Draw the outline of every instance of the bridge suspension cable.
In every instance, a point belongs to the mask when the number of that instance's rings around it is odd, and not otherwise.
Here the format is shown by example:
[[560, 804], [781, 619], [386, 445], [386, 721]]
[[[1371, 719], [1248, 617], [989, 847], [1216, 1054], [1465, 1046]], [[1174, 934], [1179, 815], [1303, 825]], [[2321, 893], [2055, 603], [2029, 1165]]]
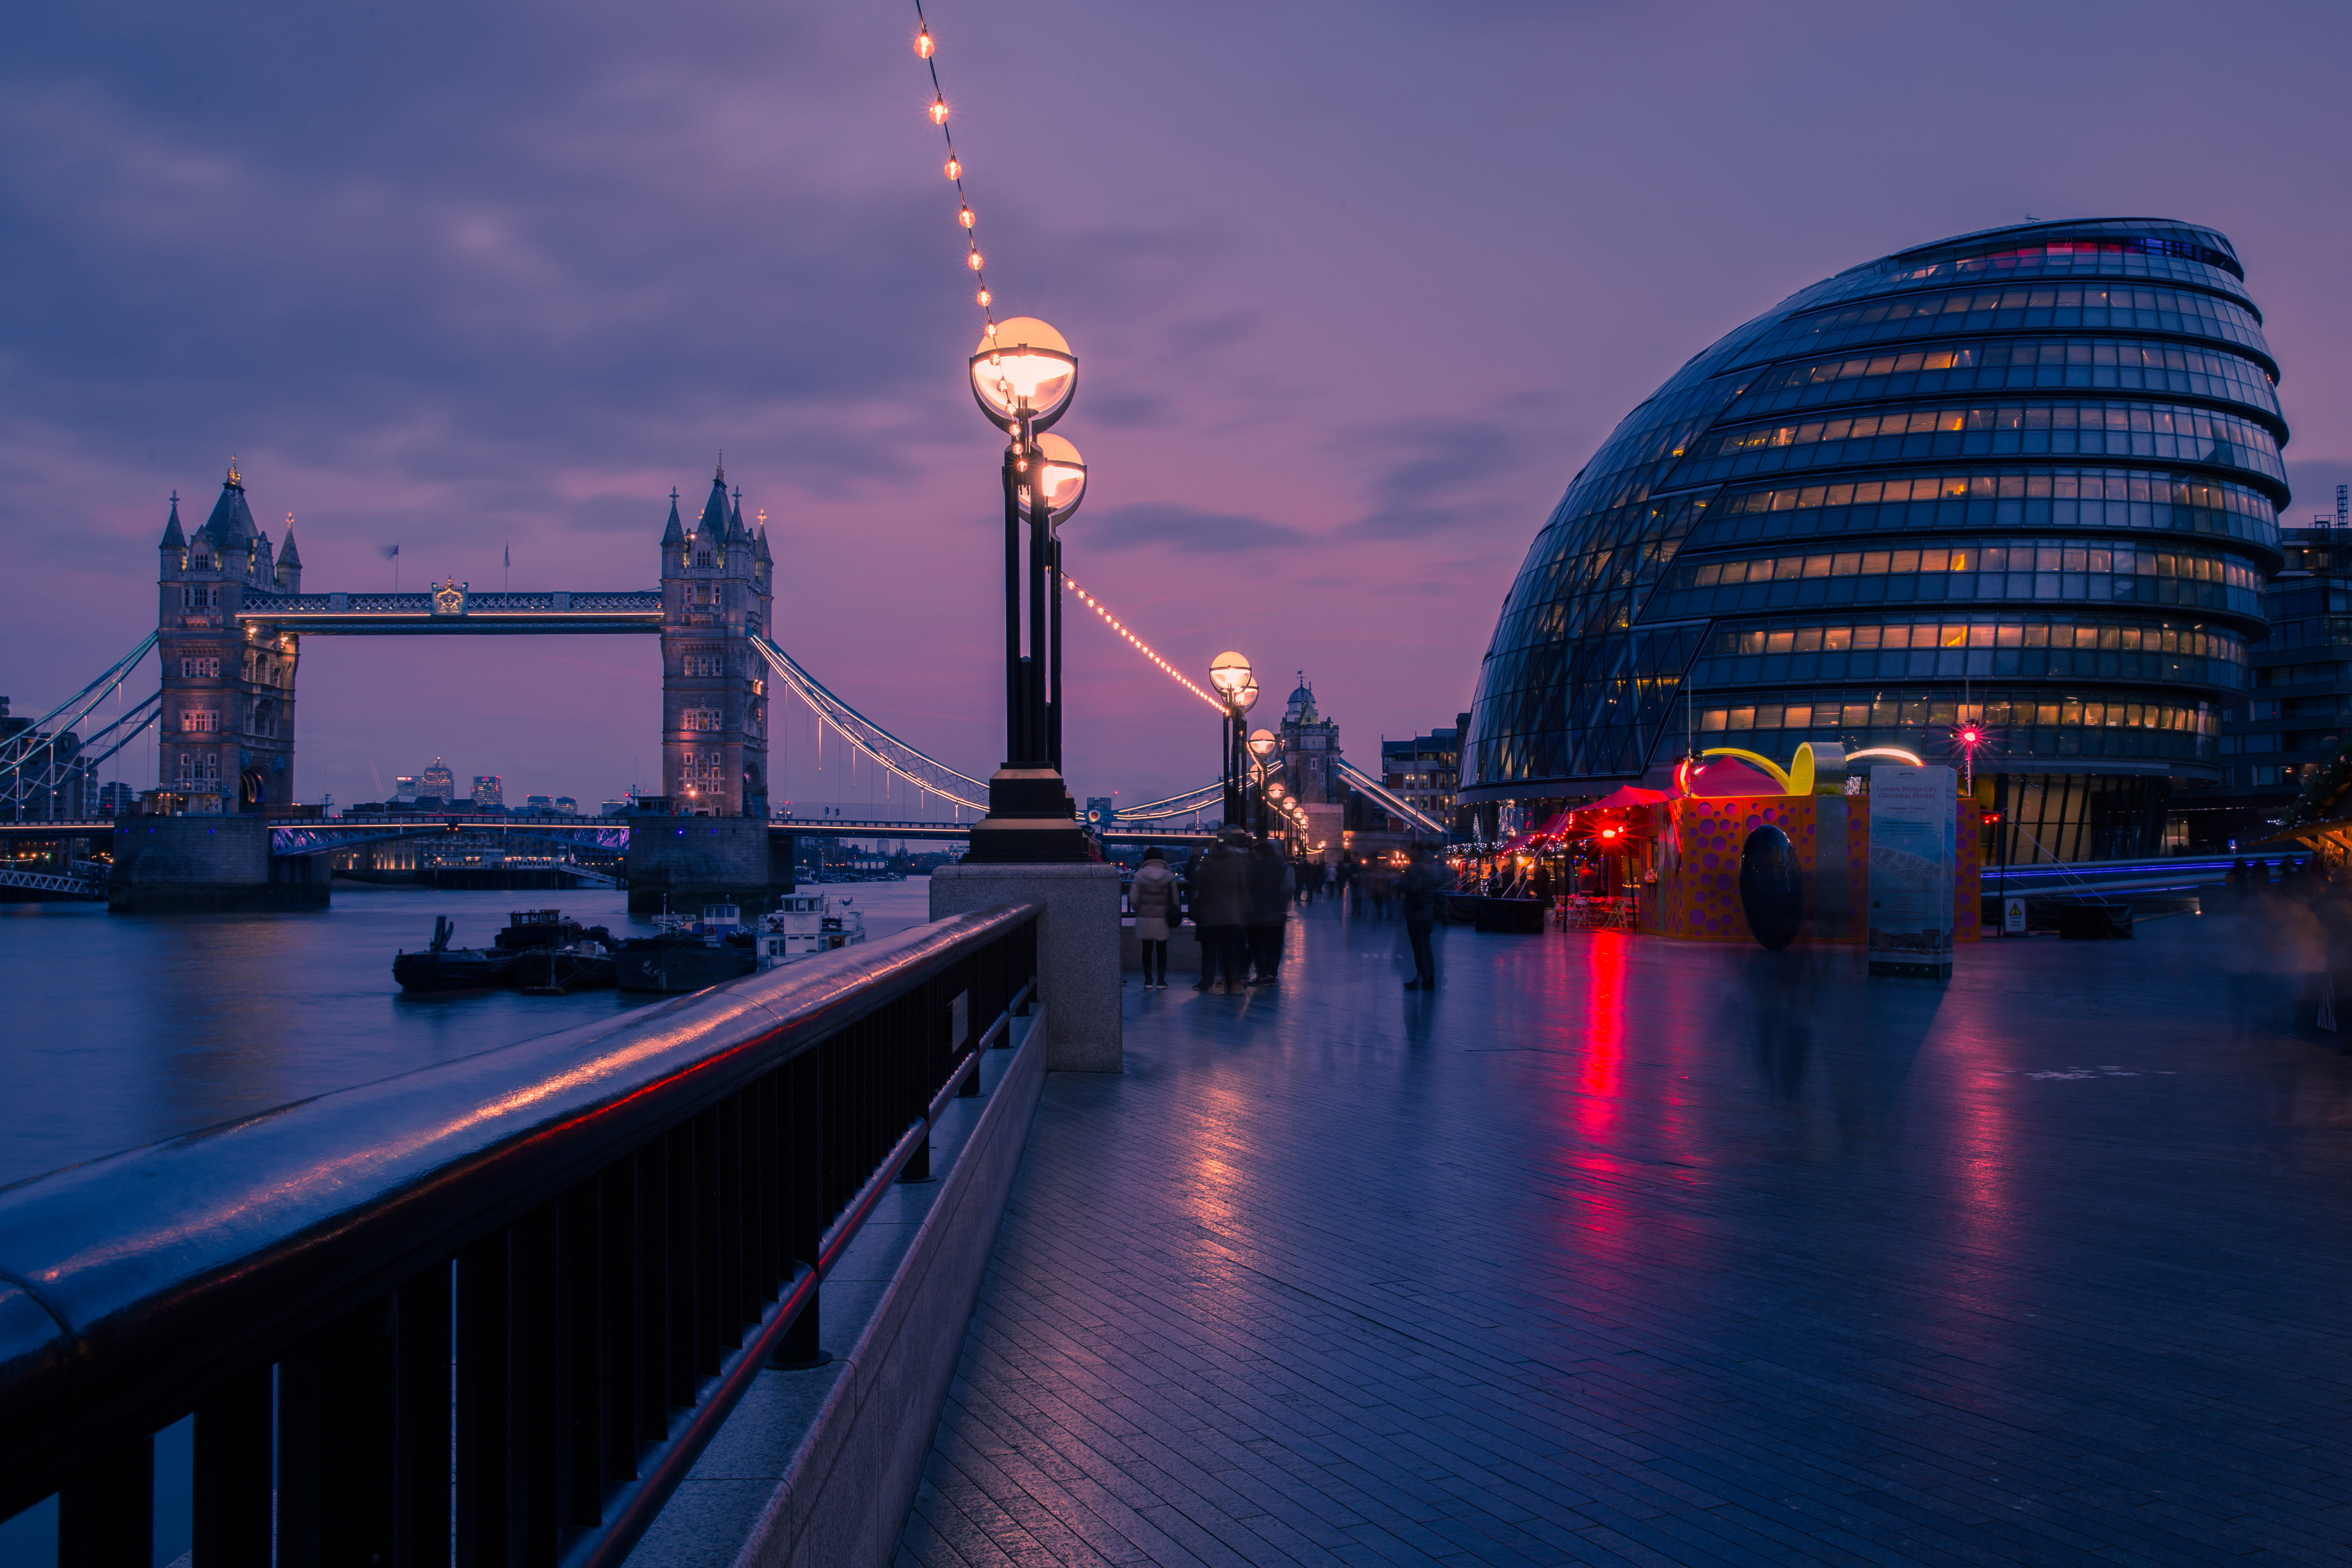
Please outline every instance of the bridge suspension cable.
[[1117, 816], [1119, 821], [1145, 821], [1162, 820], [1189, 814], [1213, 805], [1223, 805], [1223, 782], [1215, 781], [1186, 793], [1160, 800], [1118, 809]]
[[[58, 742], [87, 720], [103, 700], [121, 686], [134, 668], [158, 642], [158, 635], [151, 631], [136, 647], [75, 693], [0, 745], [0, 815], [20, 817], [28, 803], [56, 788], [74, 767], [101, 762], [153, 720], [152, 697], [83, 742], [79, 739], [75, 752], [61, 754]], [[86, 747], [140, 714], [147, 710], [138, 725], [101, 754], [87, 757]]]
[[755, 635], [749, 639], [780, 678], [826, 724], [862, 752], [893, 774], [924, 791], [971, 809], [986, 812], [986, 783], [953, 769], [904, 742], [836, 696], [765, 636]]
[[1371, 797], [1391, 813], [1427, 832], [1443, 835], [1447, 832], [1446, 827], [1341, 757], [1334, 757], [1335, 769], [1354, 789]]

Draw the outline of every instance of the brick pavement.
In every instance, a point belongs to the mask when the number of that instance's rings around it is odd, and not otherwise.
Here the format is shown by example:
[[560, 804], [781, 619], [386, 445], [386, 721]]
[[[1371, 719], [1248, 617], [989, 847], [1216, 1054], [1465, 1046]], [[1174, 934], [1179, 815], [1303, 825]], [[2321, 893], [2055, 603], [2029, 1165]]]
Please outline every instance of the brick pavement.
[[1398, 927], [1340, 922], [1327, 905], [1295, 926], [1285, 982], [1243, 998], [1127, 990], [1129, 1073], [1050, 1079], [898, 1560], [931, 1568], [1013, 1563], [2344, 1564], [2352, 1552], [2352, 1058], [2290, 1029], [2281, 958], [2242, 921], [2184, 917], [2147, 924], [2132, 943], [2020, 942], [1966, 951], [1951, 988], [1861, 978], [1850, 956], [1819, 959], [1612, 936], [1446, 936], [1446, 984], [1431, 998], [1399, 991]]

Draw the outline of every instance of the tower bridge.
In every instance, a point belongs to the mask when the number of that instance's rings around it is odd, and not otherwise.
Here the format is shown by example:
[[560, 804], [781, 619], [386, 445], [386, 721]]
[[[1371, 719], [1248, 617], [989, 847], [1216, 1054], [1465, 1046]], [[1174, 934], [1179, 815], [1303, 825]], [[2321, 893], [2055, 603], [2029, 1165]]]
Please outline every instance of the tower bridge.
[[[307, 592], [290, 515], [278, 541], [260, 529], [234, 466], [203, 523], [185, 528], [175, 491], [160, 541], [156, 631], [79, 693], [0, 748], [1, 833], [113, 841], [110, 901], [124, 909], [303, 905], [326, 900], [329, 852], [358, 844], [447, 830], [444, 815], [411, 821], [300, 820], [295, 795], [298, 672], [305, 637], [635, 634], [658, 637], [663, 680], [659, 813], [583, 826], [491, 818], [464, 824], [511, 833], [598, 837], [600, 848], [625, 848], [633, 908], [717, 897], [756, 906], [790, 879], [794, 833], [907, 838], [966, 837], [969, 824], [770, 820], [768, 750], [774, 683], [889, 773], [954, 805], [985, 811], [988, 785], [902, 740], [827, 689], [772, 637], [773, 562], [763, 521], [750, 526], [720, 466], [690, 524], [674, 490], [657, 549], [657, 587], [481, 593], [453, 578], [410, 593]], [[158, 729], [158, 784], [145, 813], [117, 822], [23, 821], [73, 814], [26, 808], [79, 767], [84, 773], [152, 724]], [[1173, 824], [1221, 795], [1213, 784], [1123, 811], [1114, 839], [1190, 841]], [[160, 689], [84, 742], [67, 742], [152, 647], [162, 665]], [[1331, 773], [1431, 831], [1438, 826], [1338, 758], [1336, 731], [1328, 739]], [[1327, 765], [1321, 752], [1292, 758], [1294, 777]]]

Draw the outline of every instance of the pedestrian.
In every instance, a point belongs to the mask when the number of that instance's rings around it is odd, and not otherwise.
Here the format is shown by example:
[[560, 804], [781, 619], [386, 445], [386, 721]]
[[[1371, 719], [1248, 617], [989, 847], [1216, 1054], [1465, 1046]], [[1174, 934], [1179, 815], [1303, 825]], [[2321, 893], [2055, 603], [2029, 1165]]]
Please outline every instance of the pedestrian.
[[1348, 907], [1348, 912], [1360, 917], [1363, 911], [1363, 893], [1358, 879], [1359, 868], [1351, 853], [1343, 851], [1337, 871], [1336, 902]]
[[1194, 990], [1204, 992], [1215, 989], [1221, 980], [1227, 994], [1240, 992], [1244, 979], [1242, 952], [1247, 915], [1249, 858], [1245, 851], [1246, 837], [1239, 826], [1222, 829], [1217, 842], [1197, 863], [1192, 878], [1192, 913], [1202, 947], [1202, 976]]
[[1148, 850], [1132, 883], [1132, 902], [1139, 944], [1144, 989], [1167, 989], [1168, 948], [1173, 926], [1181, 921], [1177, 892], [1177, 878], [1168, 865], [1163, 850], [1156, 845]]
[[1248, 983], [1258, 985], [1273, 984], [1277, 979], [1289, 904], [1296, 885], [1287, 858], [1263, 835], [1255, 842], [1248, 871], [1247, 939], [1255, 976]]
[[1415, 965], [1415, 978], [1405, 984], [1405, 990], [1435, 990], [1437, 982], [1433, 946], [1433, 932], [1440, 912], [1440, 878], [1425, 846], [1413, 847], [1409, 866], [1400, 881], [1399, 891], [1405, 925]]

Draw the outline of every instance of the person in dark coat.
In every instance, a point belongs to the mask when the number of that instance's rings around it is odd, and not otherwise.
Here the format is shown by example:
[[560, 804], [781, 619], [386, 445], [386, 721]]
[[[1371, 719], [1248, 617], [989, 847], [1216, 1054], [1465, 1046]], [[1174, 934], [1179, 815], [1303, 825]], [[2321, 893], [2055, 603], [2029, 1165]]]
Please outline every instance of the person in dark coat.
[[1289, 905], [1297, 884], [1286, 857], [1263, 835], [1255, 843], [1248, 871], [1247, 941], [1255, 973], [1250, 984], [1272, 984], [1277, 980]]
[[1415, 978], [1404, 985], [1407, 990], [1434, 990], [1437, 982], [1433, 946], [1433, 933], [1439, 916], [1441, 879], [1427, 849], [1417, 845], [1412, 851], [1409, 866], [1398, 882], [1397, 890], [1416, 969]]
[[1132, 882], [1131, 900], [1136, 921], [1144, 989], [1167, 989], [1168, 946], [1173, 925], [1181, 918], [1178, 909], [1177, 879], [1167, 864], [1163, 850], [1156, 846], [1149, 849]]
[[1245, 851], [1246, 837], [1239, 827], [1229, 827], [1220, 833], [1219, 841], [1197, 864], [1192, 878], [1192, 910], [1202, 948], [1202, 977], [1194, 990], [1207, 992], [1222, 982], [1227, 994], [1240, 992], [1244, 979], [1243, 950], [1247, 916], [1249, 858]]

